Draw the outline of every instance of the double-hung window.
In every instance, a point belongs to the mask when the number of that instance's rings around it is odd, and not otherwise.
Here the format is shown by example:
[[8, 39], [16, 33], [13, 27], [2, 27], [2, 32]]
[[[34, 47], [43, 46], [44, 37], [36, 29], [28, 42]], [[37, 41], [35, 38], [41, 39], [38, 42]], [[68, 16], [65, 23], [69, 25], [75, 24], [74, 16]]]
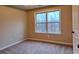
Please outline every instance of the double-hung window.
[[35, 32], [38, 33], [48, 33], [57, 34], [61, 33], [60, 20], [60, 16], [61, 18], [60, 14], [60, 10], [54, 10], [56, 11], [51, 11], [38, 13], [35, 14]]
[[44, 33], [46, 33], [46, 13], [40, 13], [36, 14], [35, 27], [35, 32], [41, 33], [39, 32]]

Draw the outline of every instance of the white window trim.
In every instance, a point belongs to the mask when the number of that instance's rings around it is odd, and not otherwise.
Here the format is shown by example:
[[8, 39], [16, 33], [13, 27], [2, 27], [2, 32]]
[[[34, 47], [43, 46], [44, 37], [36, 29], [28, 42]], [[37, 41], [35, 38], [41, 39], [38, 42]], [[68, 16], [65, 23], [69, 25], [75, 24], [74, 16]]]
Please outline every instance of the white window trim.
[[[62, 34], [61, 25], [61, 17], [62, 17], [61, 13], [61, 9], [54, 9], [52, 10], [40, 11], [34, 13], [34, 20], [37, 20], [36, 19], [36, 14], [42, 13], [46, 13], [47, 15], [48, 12], [59, 11], [60, 11], [60, 20], [59, 18], [60, 22], [59, 29], [60, 31], [58, 33], [54, 33], [53, 31], [53, 33], [45, 32], [36, 32], [35, 27], [34, 29], [34, 33], [43, 34]], [[34, 22], [35, 22], [36, 21], [34, 21]]]

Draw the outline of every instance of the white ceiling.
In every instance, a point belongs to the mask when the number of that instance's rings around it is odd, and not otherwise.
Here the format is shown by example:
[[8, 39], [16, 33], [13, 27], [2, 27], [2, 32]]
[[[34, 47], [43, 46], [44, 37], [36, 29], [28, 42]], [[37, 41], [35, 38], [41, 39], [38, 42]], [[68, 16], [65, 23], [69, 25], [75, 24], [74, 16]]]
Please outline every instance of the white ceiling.
[[25, 10], [37, 8], [44, 7], [48, 5], [10, 5], [13, 7]]

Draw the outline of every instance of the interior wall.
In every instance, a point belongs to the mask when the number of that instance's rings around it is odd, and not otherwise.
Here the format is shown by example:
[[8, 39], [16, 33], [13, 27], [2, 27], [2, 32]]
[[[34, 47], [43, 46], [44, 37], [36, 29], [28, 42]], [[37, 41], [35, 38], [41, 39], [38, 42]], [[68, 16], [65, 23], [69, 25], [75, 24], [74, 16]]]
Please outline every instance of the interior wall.
[[[37, 39], [44, 40], [53, 41], [58, 42], [71, 43], [72, 43], [72, 6], [66, 6], [62, 5], [64, 6], [54, 6], [42, 8], [30, 10], [26, 13], [28, 14], [27, 17], [28, 20], [27, 21], [28, 26], [27, 27], [27, 37], [30, 38], [35, 39], [39, 40]], [[62, 34], [56, 34], [58, 35], [52, 34], [47, 34], [39, 33], [35, 33], [35, 29], [34, 24], [35, 26], [34, 19], [35, 21], [34, 16], [34, 14], [37, 12], [46, 11], [50, 10], [54, 10], [55, 9], [60, 9], [61, 11], [61, 28]]]
[[25, 11], [20, 10], [13, 8], [5, 6], [0, 6], [0, 49], [3, 48], [4, 48], [17, 42], [24, 40], [24, 38], [26, 27], [26, 18], [27, 16]]

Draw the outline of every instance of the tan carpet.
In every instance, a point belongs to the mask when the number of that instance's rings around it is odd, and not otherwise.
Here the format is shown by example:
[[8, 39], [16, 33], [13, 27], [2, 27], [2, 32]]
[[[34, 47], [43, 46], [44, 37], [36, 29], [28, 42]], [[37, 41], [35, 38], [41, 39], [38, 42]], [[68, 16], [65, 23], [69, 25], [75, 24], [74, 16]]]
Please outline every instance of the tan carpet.
[[66, 46], [53, 44], [40, 42], [34, 41], [25, 41], [23, 42], [22, 42], [18, 44], [8, 48], [1, 51], [0, 50], [0, 54], [72, 54], [73, 53], [72, 49], [73, 51], [72, 47], [68, 47]]

